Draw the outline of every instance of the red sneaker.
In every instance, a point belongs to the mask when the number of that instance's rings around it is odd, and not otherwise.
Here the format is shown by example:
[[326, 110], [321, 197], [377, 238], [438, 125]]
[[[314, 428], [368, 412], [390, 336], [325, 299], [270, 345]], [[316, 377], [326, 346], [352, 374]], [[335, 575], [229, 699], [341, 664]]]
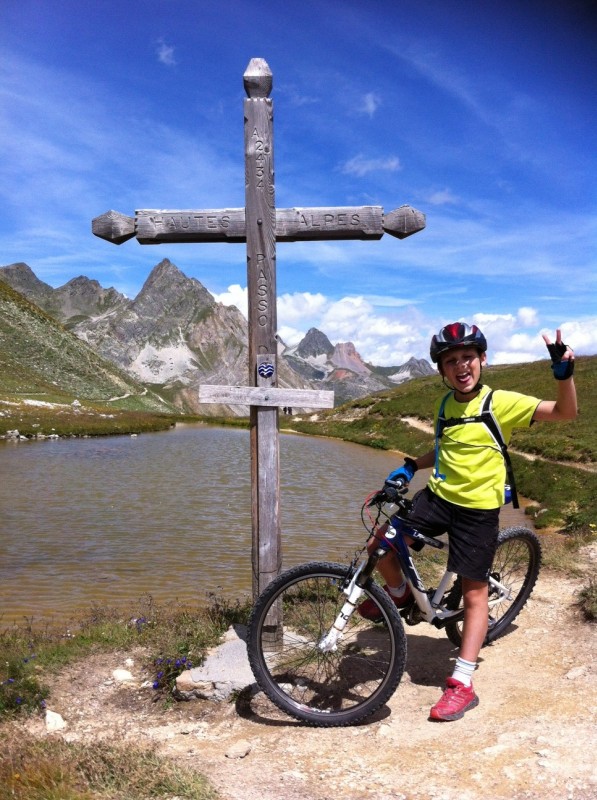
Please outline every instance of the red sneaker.
[[[383, 618], [380, 612], [379, 606], [371, 599], [367, 599], [357, 607], [357, 611], [361, 617], [374, 622], [381, 622]], [[397, 598], [390, 594], [388, 586], [384, 584], [383, 588], [393, 601], [397, 608], [402, 608], [410, 603], [412, 596], [412, 591], [407, 583], [406, 589], [402, 597]]]
[[446, 680], [446, 688], [440, 700], [431, 709], [429, 719], [439, 721], [451, 721], [459, 719], [463, 717], [465, 712], [475, 707], [479, 704], [479, 699], [475, 693], [472, 684], [468, 686], [449, 676]]

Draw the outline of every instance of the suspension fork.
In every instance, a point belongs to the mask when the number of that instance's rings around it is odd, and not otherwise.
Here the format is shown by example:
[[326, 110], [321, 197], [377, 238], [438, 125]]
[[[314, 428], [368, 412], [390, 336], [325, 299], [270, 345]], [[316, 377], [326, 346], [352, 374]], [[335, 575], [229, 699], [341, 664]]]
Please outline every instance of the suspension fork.
[[346, 599], [332, 626], [319, 642], [318, 647], [323, 652], [333, 652], [337, 650], [337, 644], [364, 591], [364, 587], [371, 577], [379, 561], [386, 553], [385, 548], [379, 547], [357, 568], [349, 583], [343, 589]]

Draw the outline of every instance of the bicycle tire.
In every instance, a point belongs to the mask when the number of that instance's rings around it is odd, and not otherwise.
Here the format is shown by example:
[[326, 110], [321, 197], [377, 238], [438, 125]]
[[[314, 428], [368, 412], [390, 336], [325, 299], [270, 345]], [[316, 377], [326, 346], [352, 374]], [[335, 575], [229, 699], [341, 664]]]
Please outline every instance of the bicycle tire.
[[[508, 587], [511, 593], [511, 599], [505, 599], [490, 608], [489, 625], [483, 647], [502, 637], [527, 602], [538, 578], [541, 564], [541, 545], [535, 533], [528, 529], [520, 527], [510, 527], [499, 532], [496, 552], [492, 566], [491, 573], [499, 582]], [[462, 590], [461, 579], [457, 578], [446, 600], [446, 607], [452, 610], [462, 608]], [[447, 622], [445, 628], [446, 635], [455, 646], [460, 647], [462, 640], [462, 620]]]
[[[284, 572], [267, 586], [256, 602], [249, 621], [247, 635], [248, 658], [257, 684], [275, 705], [290, 716], [317, 727], [335, 727], [353, 725], [370, 716], [390, 698], [401, 680], [406, 660], [406, 637], [401, 619], [393, 603], [383, 589], [370, 579], [362, 599], [372, 598], [379, 610], [383, 625], [365, 620], [355, 611], [349, 619], [336, 652], [322, 652], [317, 645], [331, 627], [346, 599], [341, 589], [349, 572], [349, 566], [325, 562], [311, 562]], [[281, 628], [270, 624], [280, 602], [282, 607], [283, 620]], [[271, 637], [273, 630], [277, 639], [272, 651]]]

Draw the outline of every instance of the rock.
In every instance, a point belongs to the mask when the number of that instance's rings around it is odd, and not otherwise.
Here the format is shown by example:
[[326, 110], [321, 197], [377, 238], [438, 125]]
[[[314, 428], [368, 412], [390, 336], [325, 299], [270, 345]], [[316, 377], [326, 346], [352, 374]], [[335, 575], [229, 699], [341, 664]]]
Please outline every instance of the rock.
[[121, 682], [125, 682], [134, 681], [134, 678], [130, 671], [125, 669], [116, 669], [111, 673], [114, 679]]
[[59, 713], [46, 709], [45, 716], [45, 720], [46, 730], [49, 732], [53, 732], [57, 731], [62, 730], [67, 727], [67, 724], [63, 718]]
[[570, 670], [565, 677], [569, 680], [573, 680], [577, 679], [585, 674], [586, 670], [585, 666], [580, 666]]
[[244, 637], [245, 627], [240, 625], [229, 629], [222, 643], [209, 651], [202, 666], [185, 671], [177, 677], [174, 693], [177, 698], [186, 700], [197, 699], [226, 700], [235, 692], [240, 691], [255, 682], [248, 661], [245, 642], [239, 635]]
[[239, 740], [230, 747], [225, 754], [226, 758], [235, 759], [240, 759], [246, 757], [250, 753], [252, 748], [250, 743], [246, 740]]

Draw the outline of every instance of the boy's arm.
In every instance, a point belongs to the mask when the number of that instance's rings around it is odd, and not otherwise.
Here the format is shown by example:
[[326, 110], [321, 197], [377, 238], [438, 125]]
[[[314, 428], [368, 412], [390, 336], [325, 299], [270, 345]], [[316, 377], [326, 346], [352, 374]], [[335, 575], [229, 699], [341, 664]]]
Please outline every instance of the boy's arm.
[[541, 401], [538, 405], [533, 416], [533, 421], [559, 421], [575, 419], [577, 415], [577, 399], [574, 381], [572, 376], [574, 367], [574, 354], [571, 348], [562, 343], [560, 329], [556, 333], [556, 341], [553, 345], [547, 336], [543, 335], [552, 359], [552, 369], [557, 380], [557, 399], [553, 401]]
[[435, 452], [436, 451], [432, 450], [427, 453], [414, 459], [418, 469], [424, 469], [429, 468], [434, 466], [435, 460]]

